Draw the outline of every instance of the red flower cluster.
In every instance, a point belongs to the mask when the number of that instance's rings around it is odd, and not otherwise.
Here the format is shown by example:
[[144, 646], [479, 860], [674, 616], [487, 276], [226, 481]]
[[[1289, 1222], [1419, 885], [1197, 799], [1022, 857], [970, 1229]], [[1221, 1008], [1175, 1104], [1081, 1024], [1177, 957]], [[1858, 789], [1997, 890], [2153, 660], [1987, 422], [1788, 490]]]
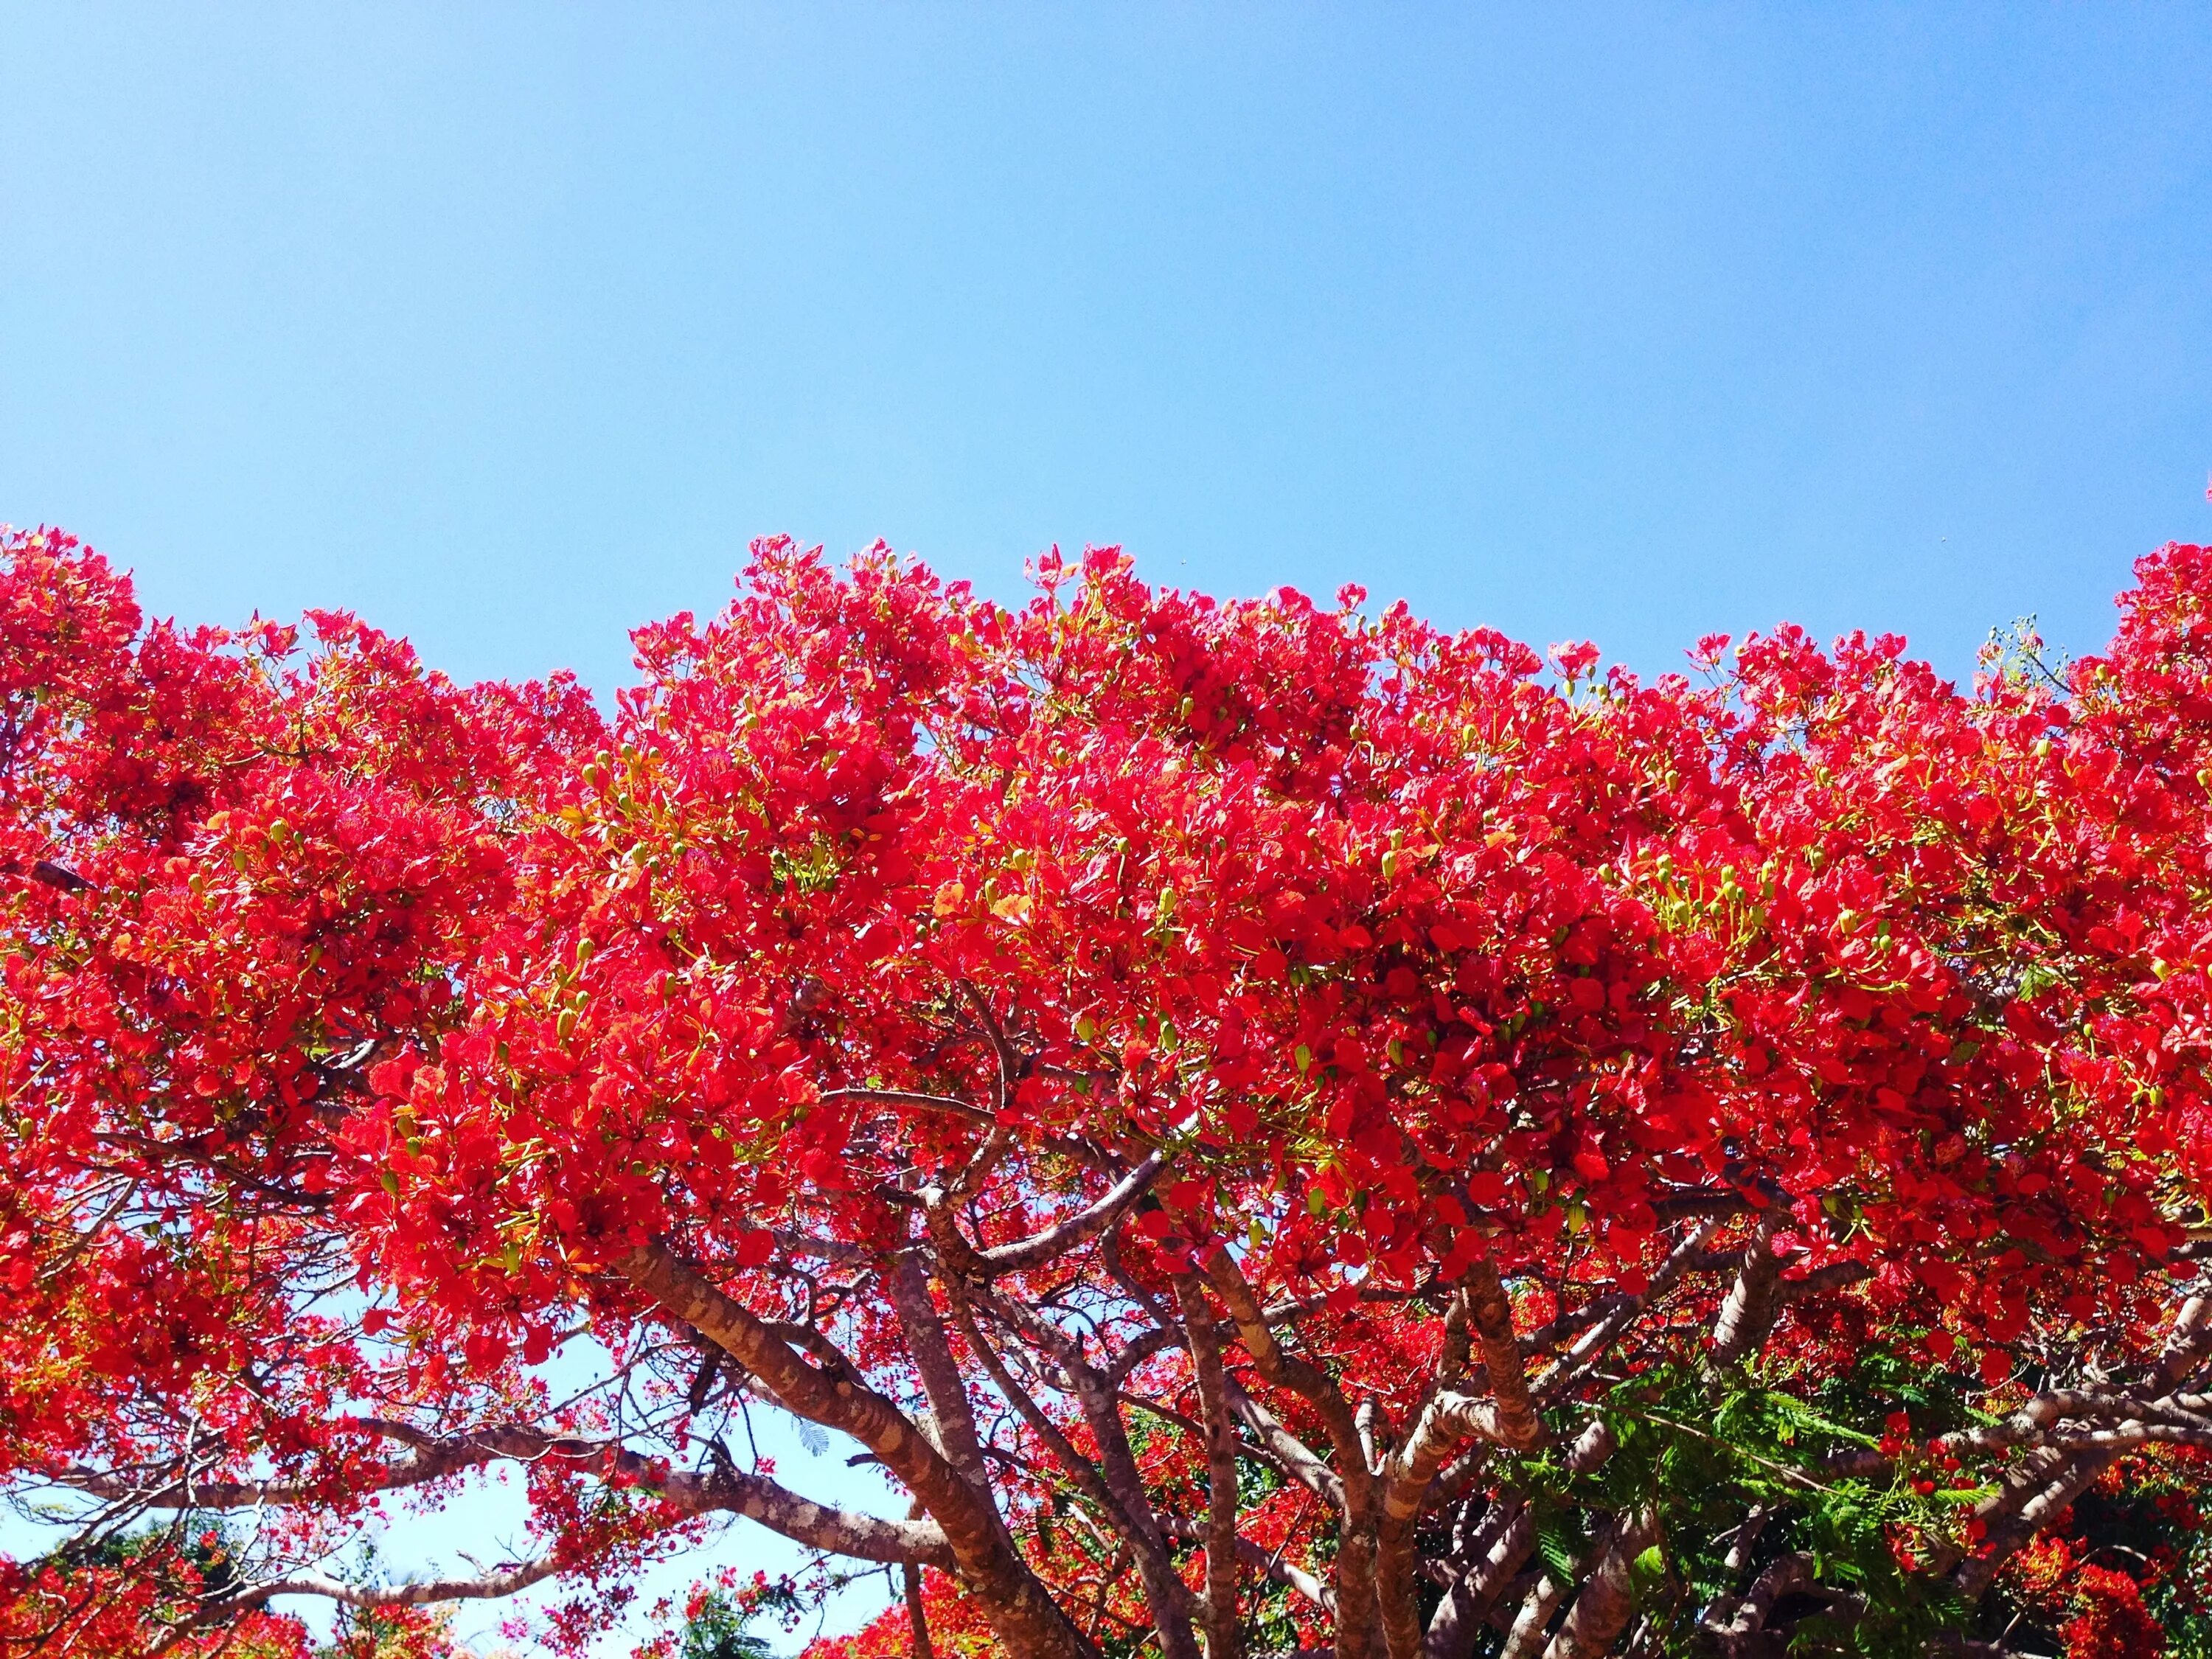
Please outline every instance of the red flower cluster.
[[[1041, 562], [1036, 598], [1010, 611], [878, 549], [841, 573], [787, 542], [762, 543], [727, 612], [638, 630], [639, 679], [606, 719], [574, 682], [458, 687], [349, 617], [228, 633], [144, 622], [123, 578], [63, 535], [0, 542], [0, 1473], [128, 1507], [254, 1508], [253, 1571], [174, 1618], [216, 1621], [295, 1589], [383, 1492], [441, 1492], [497, 1461], [524, 1470], [541, 1547], [472, 1590], [566, 1574], [583, 1599], [731, 1511], [870, 1560], [914, 1559], [1013, 1651], [1083, 1652], [1121, 1624], [1228, 1632], [1263, 1591], [1294, 1595], [1286, 1627], [1400, 1651], [1445, 1462], [1471, 1440], [1526, 1447], [1595, 1375], [1596, 1347], [1711, 1327], [1717, 1364], [1759, 1349], [1817, 1382], [1877, 1350], [2002, 1387], [2042, 1387], [2066, 1355], [2139, 1369], [2155, 1358], [2212, 1170], [2212, 552], [2174, 545], [2143, 561], [2111, 650], [2058, 678], [2016, 649], [1962, 693], [1888, 639], [1705, 641], [1703, 682], [1601, 670], [1591, 647], [1527, 647], [1290, 593], [1235, 604], [1147, 587], [1112, 550]], [[787, 1510], [770, 1470], [739, 1468], [714, 1415], [750, 1395], [856, 1437], [894, 1476], [912, 1522]], [[1036, 1540], [1073, 1502], [1107, 1541], [1095, 1571]], [[1207, 1509], [1248, 1452], [1274, 1469], [1268, 1493]], [[1485, 1362], [1498, 1419], [1437, 1414]], [[1567, 1367], [1530, 1404], [1514, 1354]], [[1956, 1548], [1994, 1553], [2010, 1521], [1994, 1510]], [[67, 1621], [18, 1583], [6, 1618]], [[1164, 1413], [1130, 1440], [1117, 1394]], [[589, 1362], [615, 1387], [555, 1386]]]

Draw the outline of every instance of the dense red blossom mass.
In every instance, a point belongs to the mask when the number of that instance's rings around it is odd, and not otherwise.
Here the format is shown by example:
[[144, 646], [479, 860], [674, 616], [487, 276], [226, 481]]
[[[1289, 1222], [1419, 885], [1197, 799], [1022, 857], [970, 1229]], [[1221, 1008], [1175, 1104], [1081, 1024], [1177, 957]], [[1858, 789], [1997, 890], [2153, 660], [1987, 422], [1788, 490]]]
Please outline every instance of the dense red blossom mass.
[[[638, 678], [605, 714], [574, 682], [457, 686], [350, 616], [222, 632], [145, 620], [125, 579], [66, 536], [0, 543], [0, 1478], [74, 1504], [71, 1541], [0, 1571], [0, 1653], [301, 1655], [313, 1643], [270, 1599], [319, 1595], [351, 1609], [348, 1654], [442, 1651], [435, 1603], [562, 1582], [539, 1638], [579, 1650], [617, 1614], [635, 1571], [741, 1514], [912, 1592], [839, 1652], [1366, 1656], [1925, 1650], [2033, 1630], [2083, 1656], [2143, 1653], [2199, 1617], [2194, 1536], [2212, 1330], [2199, 1297], [2212, 1024], [2212, 551], [2175, 544], [2142, 560], [2107, 652], [2064, 666], [2016, 638], [1962, 691], [1885, 638], [1707, 640], [1696, 674], [1642, 682], [1579, 645], [1553, 652], [1287, 592], [1237, 604], [1146, 586], [1113, 550], [1039, 562], [1036, 598], [1011, 611], [878, 549], [840, 571], [786, 541], [758, 544], [730, 609], [637, 630]], [[534, 1550], [452, 1583], [349, 1577], [335, 1559], [374, 1505], [441, 1498], [498, 1464], [527, 1488]], [[772, 1407], [837, 1433], [882, 1483], [871, 1511], [794, 1492], [750, 1449], [742, 1418]], [[699, 1610], [657, 1650], [708, 1652]]]

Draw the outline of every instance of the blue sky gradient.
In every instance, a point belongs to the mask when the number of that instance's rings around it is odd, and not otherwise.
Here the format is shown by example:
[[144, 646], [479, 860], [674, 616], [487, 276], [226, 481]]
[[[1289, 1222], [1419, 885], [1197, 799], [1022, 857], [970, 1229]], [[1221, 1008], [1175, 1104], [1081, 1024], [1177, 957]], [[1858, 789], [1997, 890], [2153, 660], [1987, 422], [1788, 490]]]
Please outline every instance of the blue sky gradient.
[[1893, 628], [1958, 672], [1990, 624], [2037, 611], [2055, 641], [2094, 647], [2132, 557], [2167, 538], [2212, 536], [2212, 30], [2196, 8], [1352, 8], [116, 7], [0, 6], [0, 54], [12, 110], [0, 149], [0, 520], [66, 525], [137, 570], [151, 605], [198, 620], [348, 605], [463, 677], [574, 667], [603, 690], [626, 676], [629, 624], [720, 602], [749, 536], [784, 530], [845, 552], [878, 536], [1008, 597], [1038, 548], [1120, 541], [1155, 578], [1229, 593], [1356, 580], [1447, 623], [1490, 623], [1539, 642], [1582, 636], [1653, 672], [1708, 629]]

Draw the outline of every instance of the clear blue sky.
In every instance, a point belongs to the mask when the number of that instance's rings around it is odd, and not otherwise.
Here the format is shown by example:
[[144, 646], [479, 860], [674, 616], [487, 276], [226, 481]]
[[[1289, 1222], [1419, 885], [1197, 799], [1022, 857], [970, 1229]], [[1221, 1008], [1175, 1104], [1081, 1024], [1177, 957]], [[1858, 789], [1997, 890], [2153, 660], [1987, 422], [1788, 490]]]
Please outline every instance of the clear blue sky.
[[2055, 640], [2094, 646], [2132, 556], [2170, 538], [2212, 538], [2212, 19], [2201, 7], [1541, 9], [1471, 15], [1460, 7], [111, 7], [1, 4], [0, 520], [64, 524], [136, 568], [153, 605], [197, 620], [349, 605], [463, 676], [575, 667], [603, 689], [625, 674], [630, 623], [721, 601], [746, 538], [782, 530], [848, 551], [878, 535], [1002, 595], [1042, 545], [1121, 541], [1157, 578], [1229, 592], [1358, 580], [1450, 624], [1489, 621], [1537, 642], [1583, 635], [1654, 672], [1702, 631], [1771, 625], [1896, 628], [1955, 672], [1990, 624], [2034, 610]]

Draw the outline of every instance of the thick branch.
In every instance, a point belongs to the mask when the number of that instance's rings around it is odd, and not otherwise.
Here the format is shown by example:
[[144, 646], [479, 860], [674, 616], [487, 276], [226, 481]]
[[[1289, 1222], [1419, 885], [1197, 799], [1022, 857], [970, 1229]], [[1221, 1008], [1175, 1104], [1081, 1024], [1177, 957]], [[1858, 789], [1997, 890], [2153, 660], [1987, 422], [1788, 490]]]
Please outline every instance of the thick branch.
[[1207, 1449], [1208, 1526], [1206, 1539], [1206, 1632], [1209, 1659], [1237, 1659], [1243, 1649], [1238, 1614], [1239, 1575], [1237, 1553], [1239, 1474], [1238, 1441], [1227, 1400], [1227, 1382], [1213, 1316], [1200, 1280], [1192, 1274], [1176, 1280], [1195, 1374]]
[[[1338, 1603], [1334, 1591], [1318, 1577], [1284, 1559], [1281, 1549], [1271, 1551], [1240, 1535], [1235, 1547], [1241, 1561], [1271, 1580], [1284, 1585], [1313, 1605], [1334, 1615]], [[1177, 1517], [1170, 1517], [1163, 1522], [1169, 1535], [1196, 1544], [1206, 1541], [1206, 1524]]]
[[933, 1522], [890, 1520], [814, 1502], [763, 1475], [725, 1468], [706, 1475], [672, 1474], [657, 1484], [663, 1495], [677, 1508], [693, 1513], [726, 1511], [739, 1514], [811, 1549], [855, 1559], [885, 1563], [925, 1563], [951, 1572], [957, 1564], [943, 1530]]
[[362, 1608], [418, 1606], [464, 1600], [499, 1598], [515, 1594], [561, 1571], [561, 1564], [547, 1559], [469, 1579], [450, 1579], [380, 1586], [354, 1585], [319, 1574], [303, 1574], [257, 1587], [246, 1595], [223, 1604], [226, 1609], [260, 1604], [273, 1597], [286, 1595], [316, 1596]]
[[1101, 1373], [1109, 1385], [1119, 1389], [1136, 1368], [1168, 1348], [1183, 1345], [1184, 1338], [1179, 1328], [1157, 1328], [1143, 1333], [1129, 1343]]
[[1121, 1537], [1140, 1553], [1149, 1549], [1158, 1553], [1164, 1565], [1166, 1559], [1158, 1540], [1127, 1511], [1096, 1464], [1082, 1454], [1009, 1370], [993, 1345], [975, 1323], [971, 1311], [963, 1302], [955, 1305], [963, 1334], [997, 1390], [1048, 1450], [1073, 1481], [1097, 1508]]
[[988, 1480], [975, 1422], [964, 1382], [948, 1341], [918, 1249], [902, 1251], [883, 1277], [928, 1401], [933, 1438], [949, 1461], [980, 1492], [988, 1492]]
[[868, 1088], [842, 1088], [824, 1091], [820, 1097], [824, 1104], [848, 1103], [883, 1105], [900, 1109], [924, 1111], [954, 1116], [982, 1127], [994, 1126], [995, 1119], [990, 1111], [956, 1098], [906, 1091]]
[[1474, 1546], [1483, 1552], [1473, 1567], [1453, 1581], [1433, 1613], [1423, 1638], [1422, 1659], [1467, 1659], [1473, 1654], [1485, 1619], [1504, 1589], [1533, 1553], [1536, 1537], [1533, 1514], [1523, 1504], [1514, 1501], [1492, 1509], [1487, 1540], [1479, 1535]]
[[920, 1567], [910, 1562], [904, 1565], [902, 1571], [902, 1587], [908, 1614], [913, 1659], [933, 1659], [933, 1649], [923, 1599], [923, 1582]]
[[1225, 1250], [1217, 1250], [1206, 1265], [1206, 1275], [1224, 1303], [1261, 1376], [1304, 1398], [1320, 1415], [1336, 1460], [1338, 1479], [1342, 1482], [1341, 1528], [1334, 1567], [1335, 1591], [1340, 1606], [1336, 1622], [1336, 1659], [1364, 1659], [1374, 1651], [1381, 1621], [1376, 1601], [1376, 1483], [1365, 1462], [1354, 1413], [1340, 1389], [1321, 1368], [1284, 1350], [1246, 1279]]
[[1779, 1557], [1759, 1574], [1749, 1591], [1733, 1605], [1729, 1617], [1722, 1620], [1717, 1610], [1704, 1620], [1705, 1626], [1724, 1652], [1745, 1646], [1747, 1639], [1762, 1632], [1775, 1607], [1784, 1597], [1814, 1583], [1814, 1558], [1800, 1552]]
[[1287, 1473], [1340, 1513], [1346, 1503], [1343, 1484], [1325, 1461], [1283, 1425], [1268, 1409], [1240, 1388], [1233, 1377], [1225, 1378], [1225, 1394], [1231, 1412], [1254, 1434]]
[[611, 1442], [549, 1434], [524, 1425], [492, 1426], [451, 1437], [428, 1437], [405, 1425], [363, 1419], [359, 1426], [414, 1445], [416, 1455], [404, 1462], [385, 1466], [367, 1479], [350, 1479], [341, 1490], [319, 1483], [168, 1481], [144, 1490], [116, 1475], [77, 1470], [60, 1478], [58, 1483], [103, 1498], [155, 1509], [220, 1510], [329, 1503], [349, 1493], [403, 1489], [501, 1460], [533, 1462], [554, 1457], [586, 1472], [651, 1487], [684, 1513], [738, 1513], [811, 1548], [875, 1562], [919, 1560], [950, 1569], [954, 1562], [943, 1531], [933, 1523], [890, 1521], [811, 1500], [765, 1476], [725, 1468], [708, 1474], [664, 1471], [660, 1463]]
[[1565, 1594], [1565, 1587], [1547, 1574], [1540, 1574], [1527, 1595], [1508, 1632], [1498, 1659], [1532, 1659], [1542, 1650], [1546, 1629]]
[[848, 1376], [834, 1376], [810, 1364], [747, 1309], [711, 1284], [663, 1243], [656, 1240], [635, 1249], [617, 1265], [624, 1277], [670, 1315], [706, 1336], [744, 1364], [777, 1401], [802, 1417], [850, 1434], [877, 1455], [942, 1527], [962, 1580], [978, 1600], [998, 1635], [1024, 1659], [1091, 1659], [1093, 1650], [1012, 1547], [996, 1510], [890, 1401]]
[[1612, 1310], [1585, 1330], [1545, 1375], [1534, 1395], [1539, 1403], [1547, 1404], [1559, 1398], [1610, 1346], [1637, 1316], [1656, 1302], [1692, 1264], [1721, 1222], [1712, 1218], [1698, 1224], [1653, 1273], [1642, 1295], [1620, 1297]]
[[[1006, 1326], [1025, 1334], [1044, 1350], [1066, 1376], [1100, 1452], [1097, 1473], [1110, 1497], [1105, 1510], [1136, 1551], [1139, 1568], [1168, 1659], [1196, 1659], [1195, 1638], [1189, 1626], [1189, 1592], [1168, 1560], [1158, 1517], [1152, 1504], [1120, 1415], [1118, 1395], [1087, 1362], [1079, 1346], [1048, 1323], [983, 1287], [963, 1287], [961, 1294], [981, 1302]], [[1090, 1467], [1032, 1403], [1023, 1414], [1078, 1478]], [[978, 1330], [973, 1336], [980, 1356], [988, 1349]], [[1019, 1391], [1009, 1400], [1021, 1410]]]
[[1353, 1411], [1340, 1388], [1321, 1368], [1284, 1350], [1240, 1270], [1224, 1251], [1217, 1251], [1206, 1266], [1206, 1278], [1224, 1302], [1260, 1376], [1305, 1399], [1320, 1414], [1337, 1460], [1339, 1477], [1343, 1482], [1343, 1504], [1348, 1512], [1364, 1520], [1370, 1505], [1371, 1479], [1366, 1469]]
[[1598, 1546], [1584, 1583], [1557, 1635], [1546, 1650], [1546, 1659], [1601, 1659], [1626, 1626], [1635, 1607], [1630, 1569], [1635, 1559], [1658, 1539], [1659, 1530], [1656, 1515], [1648, 1510], [1618, 1518]]
[[1754, 1224], [1744, 1250], [1741, 1265], [1717, 1320], [1706, 1363], [1716, 1370], [1732, 1364], [1755, 1350], [1764, 1340], [1779, 1310], [1778, 1291], [1782, 1264], [1771, 1249], [1779, 1220], [1772, 1212], [1767, 1212]]
[[1512, 1323], [1510, 1304], [1494, 1264], [1485, 1261], [1469, 1273], [1458, 1299], [1485, 1359], [1493, 1398], [1484, 1401], [1449, 1389], [1432, 1395], [1384, 1471], [1383, 1512], [1379, 1529], [1376, 1572], [1385, 1643], [1390, 1659], [1417, 1659], [1425, 1640], [1414, 1593], [1414, 1529], [1437, 1474], [1453, 1449], [1472, 1437], [1520, 1450], [1540, 1440], [1544, 1428], [1531, 1400]]
[[983, 1273], [990, 1276], [1039, 1267], [1074, 1249], [1115, 1223], [1153, 1185], [1166, 1165], [1167, 1155], [1156, 1149], [1097, 1201], [1025, 1240], [973, 1253]]

